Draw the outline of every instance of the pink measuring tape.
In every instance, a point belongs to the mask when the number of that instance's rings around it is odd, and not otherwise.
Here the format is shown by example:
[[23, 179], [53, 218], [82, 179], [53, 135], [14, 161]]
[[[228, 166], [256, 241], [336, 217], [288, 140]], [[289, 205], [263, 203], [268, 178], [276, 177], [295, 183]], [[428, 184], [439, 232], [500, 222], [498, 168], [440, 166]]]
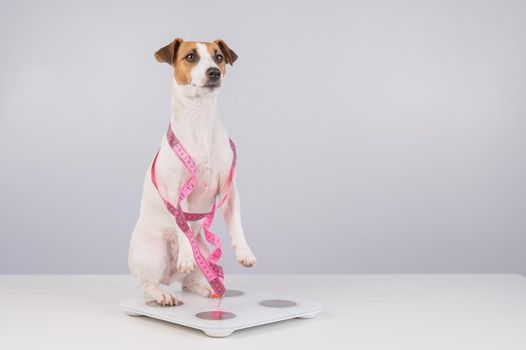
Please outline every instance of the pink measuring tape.
[[[177, 202], [175, 206], [166, 199], [161, 193], [157, 184], [155, 172], [155, 167], [159, 151], [155, 156], [151, 168], [151, 180], [167, 209], [174, 217], [178, 226], [184, 233], [190, 243], [195, 261], [215, 293], [217, 295], [222, 297], [225, 292], [223, 271], [221, 266], [217, 264], [222, 254], [220, 239], [210, 231], [216, 208], [220, 207], [227, 199], [230, 193], [233, 179], [235, 175], [236, 152], [235, 145], [231, 139], [229, 139], [230, 144], [233, 154], [233, 158], [226, 184], [225, 192], [218, 204], [215, 200], [210, 212], [206, 213], [191, 213], [182, 211], [180, 203], [184, 200], [187, 199], [195, 186], [196, 182], [196, 166], [194, 161], [173, 132], [171, 125], [169, 125], [166, 136], [169, 145], [189, 172], [190, 176], [183, 185], [178, 194]], [[194, 235], [188, 224], [189, 221], [196, 221], [204, 218], [203, 224], [203, 228], [205, 235], [207, 241], [216, 247], [206, 260], [199, 248]]]

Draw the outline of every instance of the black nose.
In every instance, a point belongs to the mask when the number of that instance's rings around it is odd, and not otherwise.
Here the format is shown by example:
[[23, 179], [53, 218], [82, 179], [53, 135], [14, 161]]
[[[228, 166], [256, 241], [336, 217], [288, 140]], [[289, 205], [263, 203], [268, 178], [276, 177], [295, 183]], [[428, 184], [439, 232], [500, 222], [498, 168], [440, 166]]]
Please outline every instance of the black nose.
[[221, 71], [217, 68], [208, 68], [206, 72], [206, 74], [209, 80], [212, 81], [216, 81], [220, 79], [221, 75]]

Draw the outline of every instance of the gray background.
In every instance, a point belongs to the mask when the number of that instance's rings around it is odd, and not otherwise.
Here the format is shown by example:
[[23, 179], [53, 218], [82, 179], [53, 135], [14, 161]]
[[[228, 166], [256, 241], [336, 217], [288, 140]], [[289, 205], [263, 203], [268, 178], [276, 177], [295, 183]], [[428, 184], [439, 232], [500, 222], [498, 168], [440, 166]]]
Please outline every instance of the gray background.
[[[230, 71], [220, 99], [220, 113], [239, 149], [238, 175], [246, 232], [260, 263], [251, 273], [525, 272], [526, 177], [526, 1], [282, 1], [251, 2], [189, 1], [142, 2], [124, 1], [2, 1], [0, 5], [0, 192], [0, 273], [126, 273], [129, 237], [137, 216], [144, 174], [169, 120], [170, 67], [155, 62], [153, 52], [177, 36], [195, 40], [225, 39], [241, 58]], [[246, 271], [236, 264], [220, 219], [215, 230], [223, 239], [226, 253], [222, 261], [228, 274]]]

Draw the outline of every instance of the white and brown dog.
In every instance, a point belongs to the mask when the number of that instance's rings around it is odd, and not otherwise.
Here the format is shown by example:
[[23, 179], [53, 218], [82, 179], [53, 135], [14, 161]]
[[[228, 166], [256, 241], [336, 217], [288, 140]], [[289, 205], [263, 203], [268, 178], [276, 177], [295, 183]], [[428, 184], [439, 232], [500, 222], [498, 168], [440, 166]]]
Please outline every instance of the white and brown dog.
[[[171, 103], [171, 128], [197, 164], [196, 186], [187, 200], [182, 203], [182, 210], [190, 212], [210, 212], [217, 195], [221, 193], [227, 180], [233, 155], [230, 147], [228, 134], [217, 116], [217, 97], [225, 76], [226, 64], [232, 64], [238, 57], [221, 39], [211, 42], [190, 42], [177, 39], [155, 53], [156, 60], [170, 64], [173, 68]], [[168, 285], [181, 280], [183, 288], [208, 297], [213, 291], [195, 265], [190, 243], [166, 208], [151, 181], [149, 170], [145, 179], [139, 217], [132, 235], [129, 252], [129, 269], [139, 280], [146, 297], [161, 304], [174, 305], [177, 301], [174, 293], [161, 288], [161, 284]], [[180, 188], [190, 174], [170, 147], [165, 136], [162, 141], [157, 161], [156, 170], [162, 192], [174, 204]], [[255, 266], [256, 259], [247, 243], [241, 221], [238, 189], [233, 182], [231, 194], [222, 208], [224, 217], [237, 260], [246, 267]], [[189, 223], [204, 257], [211, 254], [201, 232], [203, 219]]]

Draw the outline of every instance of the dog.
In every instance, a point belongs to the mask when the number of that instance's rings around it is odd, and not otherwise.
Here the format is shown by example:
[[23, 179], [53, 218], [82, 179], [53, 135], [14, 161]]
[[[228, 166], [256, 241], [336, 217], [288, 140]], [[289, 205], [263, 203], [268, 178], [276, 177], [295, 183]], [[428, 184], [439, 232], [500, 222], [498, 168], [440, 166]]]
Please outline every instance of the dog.
[[[217, 101], [219, 92], [224, 80], [227, 64], [232, 65], [239, 57], [222, 39], [211, 42], [192, 42], [177, 38], [154, 53], [157, 61], [171, 65], [173, 69], [171, 99], [171, 129], [196, 163], [196, 184], [188, 199], [180, 204], [183, 211], [200, 213], [210, 211], [218, 195], [224, 192], [233, 156], [227, 132], [217, 115]], [[206, 297], [212, 296], [213, 291], [195, 264], [190, 242], [165, 206], [153, 184], [148, 170], [144, 183], [139, 216], [131, 237], [128, 259], [129, 270], [140, 282], [145, 297], [162, 305], [177, 305], [176, 295], [160, 285], [168, 286], [177, 281], [181, 282], [182, 288]], [[171, 148], [165, 135], [161, 142], [155, 169], [161, 191], [170, 202], [175, 203], [180, 189], [189, 176], [187, 170]], [[230, 194], [222, 207], [224, 218], [238, 262], [247, 267], [255, 266], [256, 258], [247, 242], [241, 220], [239, 192], [233, 179]], [[202, 220], [188, 222], [201, 251], [206, 258], [211, 252], [202, 235]]]

